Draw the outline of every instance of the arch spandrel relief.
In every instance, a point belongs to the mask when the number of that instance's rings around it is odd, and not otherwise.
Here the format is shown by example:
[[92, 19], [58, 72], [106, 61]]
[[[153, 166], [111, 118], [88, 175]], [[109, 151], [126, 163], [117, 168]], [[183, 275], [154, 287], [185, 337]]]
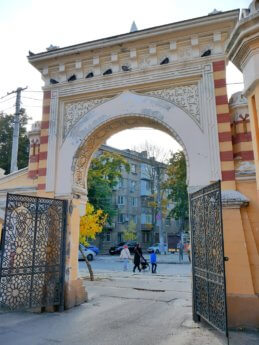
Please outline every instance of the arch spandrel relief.
[[81, 101], [70, 103], [65, 104], [64, 107], [65, 108], [64, 115], [63, 138], [64, 139], [67, 135], [68, 133], [75, 123], [76, 123], [88, 112], [95, 107], [105, 102], [111, 98], [112, 97], [108, 97], [104, 98], [92, 99], [85, 101]]
[[182, 86], [178, 87], [162, 89], [146, 92], [144, 94], [157, 97], [173, 103], [182, 109], [200, 126], [201, 124], [200, 114], [199, 93], [198, 87], [197, 83], [192, 85]]
[[[141, 94], [162, 99], [174, 104], [182, 109], [201, 127], [200, 111], [199, 96], [199, 90], [197, 84], [191, 84], [193, 85], [188, 85], [162, 89], [152, 91], [137, 93], [135, 94]], [[64, 116], [63, 135], [63, 141], [73, 126], [85, 115], [91, 110], [97, 106], [106, 102], [110, 100], [113, 97], [104, 97], [106, 98], [90, 99], [91, 100], [73, 102], [64, 104]]]

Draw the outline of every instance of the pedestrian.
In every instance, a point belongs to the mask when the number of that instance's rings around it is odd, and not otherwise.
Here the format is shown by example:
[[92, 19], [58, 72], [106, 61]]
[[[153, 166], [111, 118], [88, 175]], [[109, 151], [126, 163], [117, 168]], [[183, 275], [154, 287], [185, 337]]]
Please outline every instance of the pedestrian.
[[182, 263], [183, 261], [183, 256], [184, 246], [182, 242], [183, 241], [179, 241], [177, 245], [177, 246], [179, 253], [179, 263]]
[[138, 268], [138, 271], [141, 272], [140, 263], [140, 259], [143, 257], [142, 250], [139, 244], [138, 243], [134, 249], [134, 263], [133, 272], [135, 273], [136, 268]]
[[123, 271], [127, 271], [128, 267], [128, 263], [131, 258], [130, 252], [127, 245], [124, 245], [122, 250], [120, 254], [120, 258], [123, 259]]
[[187, 246], [187, 251], [189, 262], [191, 262], [191, 246], [190, 242]]
[[155, 253], [153, 249], [150, 255], [150, 262], [152, 266], [152, 274], [155, 273], [156, 273], [157, 265], [157, 258]]

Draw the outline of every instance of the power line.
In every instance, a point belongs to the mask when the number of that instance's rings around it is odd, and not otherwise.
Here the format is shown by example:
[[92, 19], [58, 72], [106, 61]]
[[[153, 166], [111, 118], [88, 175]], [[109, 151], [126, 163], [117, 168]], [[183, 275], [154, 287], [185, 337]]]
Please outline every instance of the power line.
[[239, 84], [244, 84], [244, 82], [234, 82], [232, 83], [226, 83], [226, 85], [230, 85]]
[[12, 97], [2, 101], [0, 101], [0, 103], [3, 103], [13, 99], [14, 98], [16, 97], [14, 96], [12, 96]]
[[30, 90], [32, 91], [26, 90], [28, 91], [23, 91], [29, 93], [35, 93], [33, 92], [39, 93], [43, 93], [42, 89], [41, 91], [35, 90]]
[[40, 107], [40, 108], [43, 106], [39, 105], [24, 105], [23, 103], [23, 105], [25, 108], [30, 107]]
[[38, 99], [30, 97], [23, 96], [23, 98], [29, 99], [33, 100], [42, 101], [42, 99]]

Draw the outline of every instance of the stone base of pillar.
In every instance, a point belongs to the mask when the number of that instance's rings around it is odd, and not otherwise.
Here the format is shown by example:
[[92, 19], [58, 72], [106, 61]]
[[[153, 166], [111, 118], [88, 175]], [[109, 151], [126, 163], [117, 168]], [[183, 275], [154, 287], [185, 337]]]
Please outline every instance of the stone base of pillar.
[[81, 304], [87, 302], [88, 298], [88, 295], [83, 283], [82, 279], [79, 279], [71, 281], [65, 283], [65, 300], [64, 305], [65, 309], [68, 309]]
[[227, 294], [228, 316], [228, 323], [230, 328], [241, 328], [239, 327], [246, 328], [255, 329], [259, 328], [259, 297], [256, 295], [249, 295]]

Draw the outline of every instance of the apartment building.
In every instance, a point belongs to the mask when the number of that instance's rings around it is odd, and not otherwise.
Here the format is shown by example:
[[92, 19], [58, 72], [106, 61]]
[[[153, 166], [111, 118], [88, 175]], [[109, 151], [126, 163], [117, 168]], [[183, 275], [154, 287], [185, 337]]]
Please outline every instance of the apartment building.
[[[125, 150], [120, 150], [103, 144], [95, 155], [99, 155], [105, 152], [111, 152], [119, 154], [126, 159], [130, 166], [129, 173], [122, 167], [122, 176], [114, 190], [112, 196], [112, 202], [116, 211], [116, 215], [111, 225], [108, 225], [101, 235], [97, 238], [96, 243], [100, 248], [104, 252], [108, 250], [110, 246], [118, 243], [124, 240], [123, 234], [132, 220], [136, 226], [137, 241], [145, 248], [156, 242], [159, 242], [159, 229], [156, 225], [156, 217], [153, 206], [149, 204], [154, 200], [153, 195], [157, 193], [157, 167], [159, 164], [162, 178], [166, 169], [166, 165], [156, 161], [154, 158], [147, 158], [147, 151], [139, 152], [127, 149]], [[179, 229], [178, 223], [169, 217], [163, 217], [164, 240], [167, 241], [167, 234], [177, 233]], [[168, 202], [167, 208], [169, 213], [172, 204]], [[165, 192], [162, 198], [166, 199]]]

